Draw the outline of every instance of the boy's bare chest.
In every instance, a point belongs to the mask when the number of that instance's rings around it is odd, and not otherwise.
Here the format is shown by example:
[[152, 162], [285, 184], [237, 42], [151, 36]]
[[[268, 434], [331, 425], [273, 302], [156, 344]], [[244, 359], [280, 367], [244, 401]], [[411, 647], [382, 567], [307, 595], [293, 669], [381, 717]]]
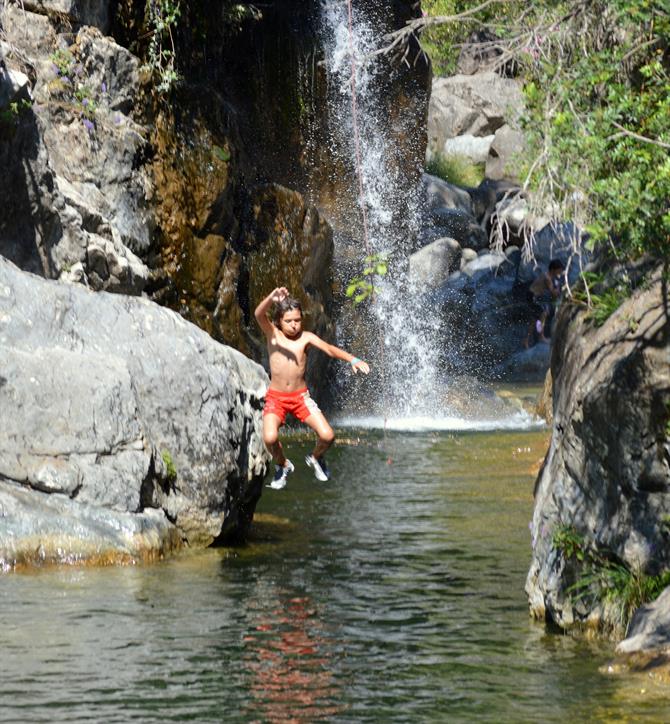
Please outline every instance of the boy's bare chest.
[[275, 336], [269, 341], [268, 345], [270, 356], [276, 355], [280, 357], [284, 357], [299, 364], [303, 363], [307, 353], [307, 342], [302, 340], [294, 341], [284, 337]]

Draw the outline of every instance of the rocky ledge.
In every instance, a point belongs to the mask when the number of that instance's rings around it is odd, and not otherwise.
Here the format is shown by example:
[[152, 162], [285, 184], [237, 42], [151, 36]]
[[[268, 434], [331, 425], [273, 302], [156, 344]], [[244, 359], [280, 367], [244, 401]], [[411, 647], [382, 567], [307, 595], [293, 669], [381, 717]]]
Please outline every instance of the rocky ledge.
[[664, 582], [670, 567], [670, 345], [670, 309], [667, 281], [660, 267], [598, 328], [583, 305], [565, 305], [559, 314], [553, 348], [551, 371], [554, 379], [553, 426], [550, 447], [536, 484], [534, 513], [532, 524], [533, 556], [526, 586], [532, 615], [563, 627], [590, 626], [623, 634], [622, 597], [627, 582]]
[[7, 569], [26, 562], [88, 560], [99, 562], [152, 557], [183, 544], [200, 547], [246, 531], [259, 496], [268, 458], [261, 437], [261, 401], [268, 379], [262, 368], [241, 354], [212, 340], [208, 335], [176, 314], [142, 298], [91, 292], [80, 285], [45, 280], [22, 271], [0, 257], [0, 406], [4, 419], [0, 435], [0, 567]]

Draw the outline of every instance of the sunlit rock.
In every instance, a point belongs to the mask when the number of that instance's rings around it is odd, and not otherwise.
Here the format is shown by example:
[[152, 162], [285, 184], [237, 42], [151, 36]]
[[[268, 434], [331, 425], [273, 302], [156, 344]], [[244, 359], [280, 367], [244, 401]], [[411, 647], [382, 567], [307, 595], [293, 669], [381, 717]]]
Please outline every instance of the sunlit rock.
[[[553, 339], [552, 371], [554, 395], [552, 441], [536, 486], [532, 528], [533, 556], [526, 587], [533, 615], [550, 620], [561, 626], [595, 622], [610, 630], [620, 627], [621, 613], [617, 599], [605, 600], [603, 590], [577, 597], [573, 593], [575, 584], [588, 585], [589, 570], [575, 554], [576, 544], [595, 570], [607, 559], [632, 575], [656, 575], [670, 566], [666, 521], [670, 513], [670, 323], [667, 312], [670, 299], [660, 268], [598, 328], [582, 305], [566, 305], [560, 310]], [[571, 536], [569, 546], [564, 537]]]
[[[145, 299], [91, 292], [80, 286], [44, 280], [24, 272], [0, 258], [0, 403], [4, 420], [0, 436], [0, 488], [7, 499], [16, 497], [16, 489], [34, 491], [17, 506], [30, 508], [30, 500], [50, 499], [34, 508], [39, 519], [28, 523], [0, 515], [0, 556], [22, 558], [42, 530], [49, 539], [63, 518], [72, 521], [61, 534], [73, 547], [64, 549], [63, 558], [89, 555], [88, 522], [78, 534], [77, 505], [82, 505], [82, 518], [95, 517], [96, 539], [106, 539], [107, 551], [127, 550], [117, 546], [116, 527], [121, 519], [130, 532], [142, 530], [144, 514], [157, 525], [159, 546], [175, 537], [193, 546], [207, 545], [222, 536], [243, 534], [251, 519], [268, 458], [261, 437], [261, 402], [268, 379], [262, 369], [239, 353], [221, 345], [176, 314]], [[81, 537], [82, 549], [74, 544]]]

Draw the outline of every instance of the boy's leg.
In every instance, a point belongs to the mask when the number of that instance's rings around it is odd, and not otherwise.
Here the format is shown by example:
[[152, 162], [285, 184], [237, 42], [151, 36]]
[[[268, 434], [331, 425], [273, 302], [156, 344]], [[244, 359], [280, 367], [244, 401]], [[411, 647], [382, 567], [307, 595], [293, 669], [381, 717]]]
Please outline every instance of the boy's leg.
[[318, 439], [313, 454], [315, 458], [320, 459], [333, 443], [335, 436], [333, 431], [330, 425], [321, 411], [311, 413], [311, 415], [304, 421], [316, 432]]
[[281, 443], [278, 438], [279, 429], [281, 426], [281, 419], [273, 413], [269, 413], [263, 416], [263, 440], [268, 450], [271, 454], [275, 462], [282, 467], [286, 464], [286, 460]]

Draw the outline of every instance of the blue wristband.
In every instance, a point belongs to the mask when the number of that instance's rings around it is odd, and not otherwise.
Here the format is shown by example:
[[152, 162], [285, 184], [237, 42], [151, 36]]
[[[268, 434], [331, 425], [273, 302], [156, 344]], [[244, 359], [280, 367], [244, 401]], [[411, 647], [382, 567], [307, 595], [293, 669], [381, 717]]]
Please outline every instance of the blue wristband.
[[359, 358], [355, 357], [354, 356], [350, 362], [350, 363], [352, 366], [352, 367], [361, 362], [361, 361]]

